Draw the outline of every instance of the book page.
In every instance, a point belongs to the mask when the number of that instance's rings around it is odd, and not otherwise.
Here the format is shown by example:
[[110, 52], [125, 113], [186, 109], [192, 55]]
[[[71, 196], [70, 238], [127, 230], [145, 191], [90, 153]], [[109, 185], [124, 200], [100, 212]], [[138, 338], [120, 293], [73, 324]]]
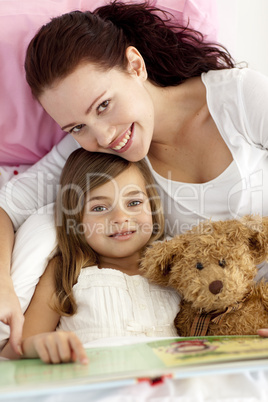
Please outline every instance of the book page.
[[263, 338], [256, 336], [235, 336], [227, 337], [218, 337], [171, 338], [143, 343], [119, 346], [106, 346], [87, 349], [89, 365], [82, 365], [78, 363], [58, 364], [46, 364], [38, 359], [7, 361], [0, 361], [0, 400], [9, 394], [27, 395], [27, 392], [48, 393], [56, 389], [62, 389], [66, 392], [69, 388], [85, 386], [98, 388], [134, 383], [145, 377], [151, 379], [171, 374], [175, 378], [179, 378], [224, 370], [228, 372], [248, 369], [257, 369], [264, 366], [268, 368], [268, 338]]

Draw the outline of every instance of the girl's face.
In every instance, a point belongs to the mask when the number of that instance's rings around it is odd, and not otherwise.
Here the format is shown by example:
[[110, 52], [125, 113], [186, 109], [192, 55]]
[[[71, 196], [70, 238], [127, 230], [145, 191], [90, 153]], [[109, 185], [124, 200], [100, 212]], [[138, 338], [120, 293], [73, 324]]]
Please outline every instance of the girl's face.
[[105, 71], [96, 65], [88, 63], [78, 66], [75, 71], [45, 91], [39, 99], [44, 108], [61, 127], [65, 131], [71, 134], [83, 148], [90, 151], [117, 154], [130, 161], [139, 161], [148, 153], [152, 138], [154, 126], [154, 111], [152, 99], [146, 88], [147, 75], [143, 60], [135, 48], [129, 47], [126, 53], [129, 62], [127, 72], [115, 68]]
[[153, 229], [153, 224], [150, 203], [147, 194], [144, 179], [137, 166], [131, 166], [120, 174], [114, 179], [92, 190], [87, 194], [83, 219], [83, 230], [88, 243], [94, 251], [98, 253], [101, 267], [108, 266], [112, 262], [116, 263], [119, 258], [133, 257], [140, 258], [140, 251], [148, 242], [151, 237]]

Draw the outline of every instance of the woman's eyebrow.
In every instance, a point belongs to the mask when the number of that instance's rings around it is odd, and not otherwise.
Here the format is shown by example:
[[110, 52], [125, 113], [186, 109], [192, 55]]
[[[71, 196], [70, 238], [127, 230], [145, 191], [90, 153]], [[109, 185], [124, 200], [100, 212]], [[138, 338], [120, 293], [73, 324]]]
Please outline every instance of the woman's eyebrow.
[[85, 113], [86, 115], [90, 113], [94, 105], [101, 97], [105, 95], [106, 91], [106, 90], [96, 98], [89, 107], [86, 111]]
[[[105, 90], [104, 92], [95, 98], [95, 99], [85, 112], [85, 115], [88, 115], [91, 111], [94, 105], [106, 92]], [[71, 127], [77, 125], [77, 123], [75, 122], [71, 122], [73, 123], [68, 123], [68, 124], [60, 128], [64, 131], [66, 128]]]

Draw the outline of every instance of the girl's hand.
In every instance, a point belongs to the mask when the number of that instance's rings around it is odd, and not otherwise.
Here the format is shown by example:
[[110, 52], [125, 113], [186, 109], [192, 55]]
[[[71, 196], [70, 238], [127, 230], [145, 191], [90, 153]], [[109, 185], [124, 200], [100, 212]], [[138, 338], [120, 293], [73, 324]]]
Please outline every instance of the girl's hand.
[[259, 329], [257, 332], [257, 334], [263, 337], [268, 337], [268, 328], [263, 328], [265, 329]]
[[73, 332], [57, 331], [44, 333], [31, 336], [23, 340], [22, 345], [23, 357], [32, 358], [38, 357], [46, 363], [61, 363], [78, 361], [82, 364], [87, 364], [88, 362], [87, 356], [82, 344], [78, 337]]

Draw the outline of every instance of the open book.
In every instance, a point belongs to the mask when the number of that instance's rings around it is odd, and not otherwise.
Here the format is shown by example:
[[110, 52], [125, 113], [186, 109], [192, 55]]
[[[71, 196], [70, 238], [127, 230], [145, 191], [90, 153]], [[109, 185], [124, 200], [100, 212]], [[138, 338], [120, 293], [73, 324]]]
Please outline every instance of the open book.
[[6, 400], [6, 396], [45, 394], [61, 390], [68, 393], [68, 387], [73, 391], [75, 387], [87, 389], [118, 386], [136, 383], [140, 381], [148, 381], [152, 384], [162, 381], [165, 377], [182, 378], [198, 375], [237, 372], [247, 370], [256, 370], [268, 368], [268, 338], [261, 338], [257, 336], [221, 336], [215, 337], [171, 338], [128, 345], [100, 347], [87, 349], [90, 364], [86, 366], [75, 363], [48, 365], [37, 359], [12, 361], [5, 360], [0, 362], [0, 400]]

